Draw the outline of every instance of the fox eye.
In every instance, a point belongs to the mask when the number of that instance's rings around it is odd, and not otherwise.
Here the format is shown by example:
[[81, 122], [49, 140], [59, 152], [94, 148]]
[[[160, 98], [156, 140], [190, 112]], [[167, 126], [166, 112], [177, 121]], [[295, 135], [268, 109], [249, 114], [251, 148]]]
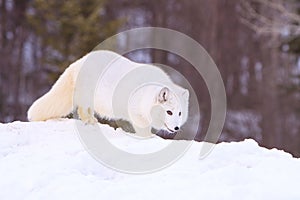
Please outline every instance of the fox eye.
[[179, 112], [179, 116], [181, 116], [181, 112]]
[[168, 110], [169, 111], [166, 111], [168, 115], [173, 115], [172, 111]]

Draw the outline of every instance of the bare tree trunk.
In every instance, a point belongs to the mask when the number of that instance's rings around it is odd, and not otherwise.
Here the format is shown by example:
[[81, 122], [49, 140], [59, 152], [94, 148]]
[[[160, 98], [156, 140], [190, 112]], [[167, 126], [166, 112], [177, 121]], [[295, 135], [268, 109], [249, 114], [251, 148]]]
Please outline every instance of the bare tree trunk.
[[8, 53], [10, 50], [8, 46], [7, 32], [8, 22], [8, 14], [6, 9], [7, 5], [7, 1], [6, 0], [2, 0], [1, 3], [1, 16], [0, 14], [1, 20], [1, 26], [0, 24], [1, 32], [1, 36], [0, 40], [1, 44], [0, 53], [0, 61], [1, 69], [0, 73], [1, 77], [0, 82], [1, 80], [0, 87], [0, 96], [2, 97], [0, 100], [0, 106], [1, 104], [0, 111], [0, 116], [2, 120], [7, 116], [7, 108], [6, 104], [7, 98], [9, 94], [8, 92], [9, 90], [9, 86], [7, 83], [9, 80], [9, 72], [8, 72], [10, 68], [9, 55]]
[[[262, 138], [263, 144], [270, 148], [279, 145], [281, 141], [280, 135], [281, 133], [280, 120], [279, 111], [278, 88], [278, 73], [277, 75], [279, 64], [279, 53], [277, 48], [272, 47], [268, 50], [264, 50], [263, 55], [264, 53], [263, 60], [264, 58], [263, 65], [263, 71], [262, 69], [263, 77], [263, 86], [262, 107], [261, 112], [262, 110]], [[273, 39], [276, 40], [278, 36], [272, 35]]]
[[[169, 2], [165, 1], [161, 1], [161, 3], [155, 3], [151, 5], [152, 13], [152, 25], [155, 27], [167, 27], [166, 24], [166, 19], [168, 14], [167, 3]], [[160, 50], [155, 50], [154, 48], [151, 52], [152, 56], [152, 61], [155, 63], [168, 64], [167, 61], [167, 53]], [[154, 38], [154, 40], [157, 40], [157, 38]], [[152, 37], [156, 37], [155, 35]]]

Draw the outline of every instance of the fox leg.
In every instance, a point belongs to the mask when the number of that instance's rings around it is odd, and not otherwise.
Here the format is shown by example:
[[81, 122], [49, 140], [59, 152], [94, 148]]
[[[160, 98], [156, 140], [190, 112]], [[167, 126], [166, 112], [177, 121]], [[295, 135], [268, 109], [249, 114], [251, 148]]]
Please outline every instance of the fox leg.
[[94, 113], [93, 109], [89, 108], [91, 107], [85, 108], [81, 106], [78, 106], [78, 115], [81, 120], [85, 123], [88, 124], [95, 124], [97, 123], [97, 119], [94, 117]]

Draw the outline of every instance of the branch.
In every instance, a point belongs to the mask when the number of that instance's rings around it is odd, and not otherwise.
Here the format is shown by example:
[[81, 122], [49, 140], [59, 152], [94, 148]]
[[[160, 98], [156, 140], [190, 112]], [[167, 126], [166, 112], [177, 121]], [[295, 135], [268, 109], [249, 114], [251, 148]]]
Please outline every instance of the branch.
[[[289, 1], [275, 0], [241, 0], [242, 15], [241, 22], [243, 23], [256, 32], [260, 34], [282, 34], [287, 30], [289, 35], [300, 35], [300, 15], [296, 14], [295, 11], [298, 5], [299, 9], [299, 4], [297, 5], [293, 4]], [[268, 11], [262, 14], [262, 10]]]

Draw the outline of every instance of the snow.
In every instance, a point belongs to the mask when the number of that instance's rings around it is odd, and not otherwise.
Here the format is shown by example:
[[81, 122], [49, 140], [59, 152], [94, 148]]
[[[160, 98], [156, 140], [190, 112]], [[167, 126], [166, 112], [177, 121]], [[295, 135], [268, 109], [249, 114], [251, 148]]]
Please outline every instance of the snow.
[[[62, 121], [32, 122], [15, 122], [7, 124], [0, 124], [0, 199], [116, 199], [129, 200], [136, 199], [263, 199], [299, 199], [300, 161], [289, 154], [275, 149], [269, 150], [258, 146], [254, 140], [249, 139], [242, 142], [222, 143], [216, 145], [212, 152], [205, 159], [199, 160], [200, 149], [203, 143], [194, 142], [182, 158], [169, 167], [155, 173], [139, 175], [126, 174], [118, 172], [104, 166], [98, 162], [85, 150], [78, 137], [74, 125], [74, 120], [64, 120]], [[155, 137], [144, 140], [137, 140], [129, 136], [119, 129], [115, 130], [105, 125], [100, 125], [106, 136], [113, 144], [128, 151], [138, 153], [155, 151], [168, 145], [170, 141]]]

